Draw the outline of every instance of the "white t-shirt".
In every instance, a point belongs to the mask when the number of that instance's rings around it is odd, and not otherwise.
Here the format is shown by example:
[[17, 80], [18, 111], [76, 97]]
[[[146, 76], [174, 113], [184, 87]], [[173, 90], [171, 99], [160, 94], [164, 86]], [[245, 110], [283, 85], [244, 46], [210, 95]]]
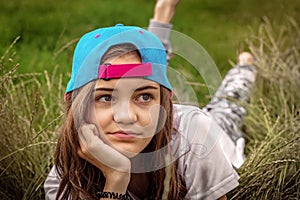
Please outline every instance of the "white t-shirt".
[[[226, 194], [237, 186], [239, 177], [233, 168], [230, 159], [230, 154], [225, 154], [223, 150], [227, 144], [226, 135], [220, 127], [214, 123], [211, 117], [197, 107], [193, 106], [181, 105], [174, 104], [174, 126], [178, 131], [180, 137], [174, 137], [173, 140], [180, 140], [180, 146], [177, 150], [178, 160], [178, 169], [186, 184], [187, 190], [187, 194], [185, 199], [192, 199], [196, 200], [203, 199], [216, 199]], [[51, 200], [55, 199], [59, 184], [59, 179], [54, 166], [46, 179], [44, 186], [47, 200]], [[174, 145], [179, 143], [173, 141]], [[234, 147], [229, 147], [229, 149], [234, 149]]]
[[[188, 144], [189, 151], [179, 158], [178, 168], [186, 183], [188, 191], [185, 199], [216, 199], [226, 194], [237, 186], [239, 177], [233, 168], [229, 159], [229, 154], [226, 155], [223, 149], [227, 145], [227, 141], [231, 141], [221, 128], [213, 121], [209, 114], [204, 112], [197, 107], [184, 105], [178, 105], [174, 104], [174, 126], [180, 134], [184, 144]], [[231, 149], [235, 147], [233, 146], [229, 148]]]

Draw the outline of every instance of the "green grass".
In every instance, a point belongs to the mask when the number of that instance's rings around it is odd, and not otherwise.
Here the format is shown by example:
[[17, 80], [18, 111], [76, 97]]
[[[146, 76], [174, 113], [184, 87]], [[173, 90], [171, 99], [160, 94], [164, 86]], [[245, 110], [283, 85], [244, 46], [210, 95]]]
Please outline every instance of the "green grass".
[[259, 31], [248, 42], [249, 47], [257, 59], [258, 75], [255, 89], [249, 105], [247, 109], [248, 113], [245, 123], [245, 136], [247, 140], [246, 151], [248, 157], [244, 165], [239, 170], [240, 178], [240, 186], [232, 192], [234, 199], [300, 199], [300, 125], [300, 95], [299, 91], [300, 83], [299, 81], [300, 77], [300, 28], [294, 19], [287, 19], [285, 25], [278, 30], [273, 27], [267, 19], [259, 28]]
[[[53, 57], [53, 53], [69, 42], [79, 37], [84, 33], [97, 27], [108, 26], [117, 23], [144, 26], [148, 26], [148, 20], [153, 14], [154, 1], [144, 0], [103, 0], [99, 1], [87, 0], [83, 1], [77, 0], [67, 0], [63, 1], [55, 0], [50, 1], [45, 0], [41, 1], [33, 0], [11, 0], [9, 1], [0, 1], [0, 31], [1, 35], [0, 42], [0, 53], [5, 51], [6, 47], [18, 36], [22, 36], [16, 46], [18, 52], [19, 60], [21, 66], [19, 70], [23, 72], [41, 72], [45, 69], [52, 70], [51, 63]], [[250, 1], [246, 0], [184, 0], [178, 6], [173, 21], [175, 29], [193, 38], [201, 44], [205, 48], [215, 61], [223, 76], [230, 66], [228, 64], [228, 60], [235, 60], [237, 52], [242, 49], [247, 48], [243, 43], [244, 39], [249, 35], [249, 27], [256, 28], [262, 20], [263, 15], [269, 18], [275, 23], [280, 23], [285, 15], [294, 16], [296, 20], [300, 18], [300, 2], [292, 0], [277, 0], [273, 1], [269, 0], [265, 1], [255, 0]], [[70, 45], [69, 48], [57, 57], [55, 62], [59, 64], [59, 70], [65, 73], [70, 71], [71, 58], [74, 45]]]
[[62, 118], [63, 112], [63, 106], [61, 98], [56, 98], [63, 95], [62, 79], [61, 75], [56, 76], [55, 72], [51, 75], [46, 71], [43, 73], [35, 73], [19, 74], [17, 71], [19, 64], [15, 62], [16, 52], [10, 47], [0, 58], [0, 134], [1, 147], [0, 158], [0, 183], [1, 187], [0, 194], [0, 199], [42, 199], [44, 195], [42, 185], [49, 170], [53, 163], [53, 156], [58, 133]]

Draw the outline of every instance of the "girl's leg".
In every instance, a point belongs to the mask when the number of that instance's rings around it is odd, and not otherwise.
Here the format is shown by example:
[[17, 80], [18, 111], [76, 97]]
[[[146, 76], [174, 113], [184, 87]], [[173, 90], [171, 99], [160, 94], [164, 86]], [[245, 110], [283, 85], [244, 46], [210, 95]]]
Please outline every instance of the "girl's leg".
[[216, 121], [223, 129], [235, 144], [237, 149], [241, 153], [242, 157], [244, 155], [243, 151], [244, 151], [245, 142], [241, 128], [243, 124], [243, 118], [247, 112], [244, 106], [248, 103], [255, 80], [256, 74], [256, 69], [253, 64], [253, 56], [250, 54], [245, 52], [239, 55], [239, 63], [235, 67], [228, 71], [216, 93], [208, 105], [203, 108], [212, 115]]

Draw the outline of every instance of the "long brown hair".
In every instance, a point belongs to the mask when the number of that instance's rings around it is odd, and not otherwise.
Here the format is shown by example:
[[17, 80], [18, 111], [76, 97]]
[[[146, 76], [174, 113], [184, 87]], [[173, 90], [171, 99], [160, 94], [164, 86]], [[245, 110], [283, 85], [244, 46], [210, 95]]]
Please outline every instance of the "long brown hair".
[[[87, 109], [86, 105], [90, 105], [92, 97], [92, 92], [96, 83], [94, 81], [70, 93], [66, 94], [66, 116], [57, 145], [55, 155], [55, 163], [60, 179], [60, 185], [58, 190], [57, 199], [96, 199], [95, 193], [103, 189], [105, 184], [105, 178], [102, 172], [96, 167], [85, 160], [79, 157], [77, 153], [79, 146], [78, 132], [77, 131], [79, 121], [87, 120], [83, 118], [87, 115]], [[156, 151], [166, 146], [170, 143], [172, 134], [177, 133], [173, 129], [173, 115], [172, 102], [170, 96], [170, 91], [162, 86], [160, 86], [161, 96], [161, 106], [166, 112], [166, 118], [165, 123], [157, 134], [156, 133], [146, 148], [151, 151]], [[147, 174], [149, 185], [147, 193], [156, 199], [161, 199], [164, 191], [164, 182], [166, 175], [165, 167], [148, 173]], [[168, 199], [183, 199], [186, 193], [186, 188], [184, 183], [177, 170], [177, 162], [173, 162], [171, 165], [171, 176], [169, 186]], [[139, 54], [135, 47], [129, 44], [125, 44], [112, 47], [108, 50], [106, 55], [102, 58], [101, 63], [110, 58], [126, 54], [126, 53], [133, 52]], [[163, 117], [162, 111], [159, 117]]]

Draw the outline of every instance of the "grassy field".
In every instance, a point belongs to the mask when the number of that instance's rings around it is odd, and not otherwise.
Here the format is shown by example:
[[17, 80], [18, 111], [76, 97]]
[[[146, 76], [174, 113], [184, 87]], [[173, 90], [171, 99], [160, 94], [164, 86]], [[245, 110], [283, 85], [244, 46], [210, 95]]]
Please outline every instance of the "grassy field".
[[[77, 0], [66, 0], [62, 1], [58, 0], [47, 1], [29, 0], [0, 1], [0, 31], [1, 35], [0, 42], [0, 53], [2, 54], [11, 43], [18, 36], [22, 36], [16, 45], [20, 64], [20, 71], [25, 72], [41, 72], [45, 69], [52, 70], [53, 67], [51, 63], [59, 64], [59, 71], [66, 73], [70, 71], [71, 58], [74, 45], [72, 41], [78, 38], [84, 33], [97, 27], [108, 26], [121, 23], [146, 27], [153, 13], [154, 1], [144, 0], [124, 0], [120, 1], [112, 0], [100, 0], [102, 1], [88, 0], [83, 1]], [[216, 63], [223, 75], [229, 67], [228, 60], [235, 60], [238, 51], [247, 48], [243, 44], [244, 39], [248, 36], [251, 30], [257, 28], [261, 22], [263, 17], [267, 17], [271, 19], [274, 24], [279, 24], [286, 15], [293, 16], [298, 20], [300, 17], [300, 1], [290, 0], [269, 0], [265, 1], [255, 0], [217, 0], [213, 1], [205, 0], [184, 0], [177, 8], [176, 14], [173, 20], [174, 29], [183, 33], [191, 37], [201, 44], [208, 52]], [[67, 44], [66, 49], [61, 53], [58, 51]]]
[[[131, 0], [113, 1], [109, 0], [63, 1], [12, 0], [0, 2], [0, 74], [0, 199], [43, 199], [43, 182], [53, 162], [53, 154], [64, 111], [63, 95], [66, 81], [69, 75], [71, 59], [74, 43], [83, 33], [97, 27], [120, 23], [147, 26], [148, 20], [152, 15], [154, 2], [146, 0]], [[223, 75], [235, 60], [236, 54], [242, 50], [249, 49], [255, 56], [259, 74], [256, 86], [247, 109], [248, 113], [245, 123], [244, 131], [247, 142], [246, 148], [247, 158], [246, 163], [238, 171], [240, 175], [240, 186], [227, 196], [232, 199], [300, 199], [300, 171], [300, 95], [299, 91], [300, 69], [300, 22], [300, 1], [288, 0], [263, 1], [229, 0], [184, 0], [178, 7], [176, 15], [173, 20], [175, 30], [182, 32], [199, 42], [207, 51], [216, 63]], [[190, 69], [188, 64], [182, 58], [174, 57], [173, 64], [188, 70], [190, 82], [200, 80]]]

